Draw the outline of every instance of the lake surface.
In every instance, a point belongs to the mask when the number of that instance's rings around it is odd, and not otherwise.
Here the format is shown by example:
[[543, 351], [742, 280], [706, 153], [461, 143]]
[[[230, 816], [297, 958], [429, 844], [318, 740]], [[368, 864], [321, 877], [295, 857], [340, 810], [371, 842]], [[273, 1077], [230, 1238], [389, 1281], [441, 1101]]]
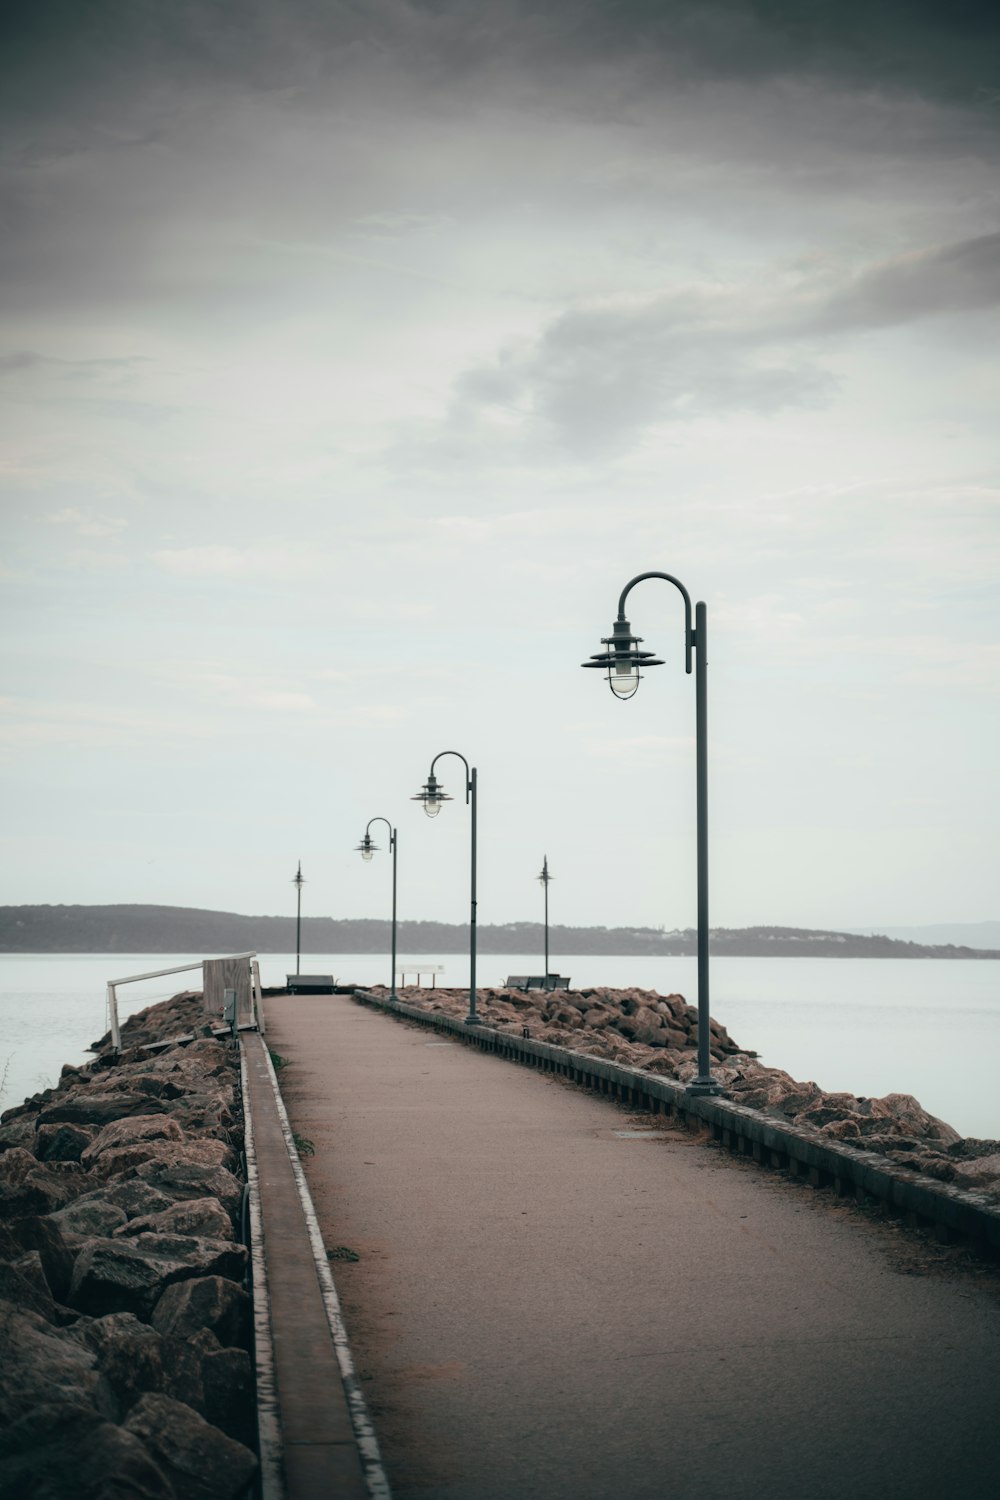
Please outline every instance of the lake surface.
[[[870, 1096], [907, 1092], [966, 1135], [1000, 1139], [1000, 961], [726, 957], [712, 962], [712, 1012], [740, 1045], [760, 1052], [763, 1062], [828, 1089]], [[106, 1030], [105, 987], [107, 979], [200, 960], [201, 955], [0, 955], [0, 1110], [55, 1082], [63, 1063], [85, 1061], [87, 1046]], [[550, 969], [568, 975], [575, 986], [632, 986], [679, 994], [696, 1003], [696, 959], [551, 955]], [[340, 980], [368, 984], [388, 982], [389, 961], [382, 955], [304, 955], [301, 972], [334, 973]], [[201, 988], [198, 970], [119, 989], [120, 1018], [187, 987]], [[479, 955], [476, 975], [481, 986], [499, 985], [508, 974], [538, 972], [544, 966], [538, 955]], [[259, 955], [264, 985], [280, 985], [295, 966], [294, 955]], [[438, 982], [457, 988], [468, 984], [467, 957], [423, 955], [446, 966]]]

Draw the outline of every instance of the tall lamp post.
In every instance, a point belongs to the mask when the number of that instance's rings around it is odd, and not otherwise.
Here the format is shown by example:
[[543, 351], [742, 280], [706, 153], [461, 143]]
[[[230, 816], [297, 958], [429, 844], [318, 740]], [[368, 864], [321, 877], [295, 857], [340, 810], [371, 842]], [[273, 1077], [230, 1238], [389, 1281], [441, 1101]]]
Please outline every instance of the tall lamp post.
[[622, 591], [611, 635], [601, 641], [606, 650], [595, 654], [582, 666], [606, 671], [610, 688], [620, 698], [627, 699], [637, 691], [643, 668], [664, 664], [653, 653], [640, 650], [641, 638], [633, 636], [624, 611], [627, 597], [633, 586], [651, 577], [671, 583], [683, 596], [685, 616], [685, 671], [690, 674], [694, 652], [696, 669], [697, 894], [698, 974], [698, 1073], [688, 1086], [688, 1092], [697, 1095], [721, 1093], [721, 1088], [712, 1077], [710, 1045], [707, 784], [707, 688], [706, 683], [707, 611], [704, 602], [695, 604], [693, 629], [691, 599], [684, 585], [670, 574], [649, 571], [633, 578]]
[[548, 888], [551, 877], [549, 873], [547, 862], [547, 854], [543, 858], [543, 865], [541, 873], [537, 878], [543, 885], [544, 895], [544, 936], [545, 972], [546, 987], [548, 986], [549, 964], [549, 921]]
[[466, 774], [465, 799], [471, 810], [471, 887], [469, 1011], [464, 1024], [471, 1025], [478, 1024], [477, 1008], [476, 973], [477, 896], [476, 892], [477, 872], [477, 772], [459, 752], [445, 751], [436, 755], [432, 761], [427, 781], [419, 793], [411, 799], [422, 803], [426, 815], [433, 818], [437, 816], [444, 801], [454, 800], [443, 791], [434, 774], [436, 763], [445, 756], [454, 755], [463, 762]]
[[296, 977], [300, 972], [301, 928], [301, 909], [302, 887], [305, 882], [301, 870], [301, 861], [299, 861], [296, 875], [291, 883], [295, 884], [297, 891], [296, 945]]
[[363, 860], [370, 862], [378, 847], [371, 842], [370, 829], [373, 823], [384, 822], [389, 830], [389, 847], [392, 853], [392, 910], [391, 933], [391, 1001], [399, 1001], [396, 986], [397, 918], [397, 866], [398, 832], [385, 817], [376, 817], [369, 820], [364, 836], [357, 849], [361, 854]]

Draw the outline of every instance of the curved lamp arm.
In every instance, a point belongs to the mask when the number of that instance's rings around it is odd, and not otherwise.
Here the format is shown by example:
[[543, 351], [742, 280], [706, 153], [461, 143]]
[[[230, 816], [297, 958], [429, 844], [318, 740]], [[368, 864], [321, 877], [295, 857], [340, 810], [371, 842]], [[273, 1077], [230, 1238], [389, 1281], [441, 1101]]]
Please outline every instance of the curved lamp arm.
[[384, 822], [389, 830], [390, 839], [389, 844], [390, 851], [394, 846], [396, 834], [393, 826], [387, 818], [379, 816], [369, 819], [365, 832], [365, 837], [369, 837], [370, 829], [373, 823]]
[[435, 765], [442, 758], [449, 755], [455, 756], [462, 761], [466, 771], [465, 801], [469, 802], [472, 783], [471, 778], [471, 770], [468, 762], [462, 753], [451, 750], [446, 750], [437, 754], [432, 761], [428, 775], [433, 778]]
[[630, 591], [638, 583], [653, 578], [664, 580], [674, 585], [683, 596], [685, 615], [685, 670], [689, 675], [692, 670], [691, 653], [696, 643], [696, 635], [692, 625], [692, 606], [690, 597], [686, 588], [677, 578], [664, 572], [650, 571], [636, 576], [625, 587], [620, 596], [618, 607], [618, 623], [625, 625], [627, 634], [629, 628], [625, 615], [625, 602]]

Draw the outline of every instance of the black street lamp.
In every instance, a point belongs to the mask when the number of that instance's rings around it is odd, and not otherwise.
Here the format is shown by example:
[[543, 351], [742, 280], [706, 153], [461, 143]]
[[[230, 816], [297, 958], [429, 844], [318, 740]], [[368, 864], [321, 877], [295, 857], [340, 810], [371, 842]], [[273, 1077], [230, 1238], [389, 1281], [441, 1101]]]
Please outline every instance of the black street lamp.
[[595, 654], [582, 666], [606, 670], [610, 688], [620, 698], [630, 698], [638, 688], [642, 668], [664, 664], [653, 653], [640, 651], [641, 638], [633, 636], [624, 612], [627, 595], [635, 585], [649, 578], [661, 579], [675, 586], [683, 597], [685, 613], [685, 671], [691, 673], [692, 651], [696, 659], [697, 877], [698, 969], [698, 1073], [688, 1086], [689, 1094], [718, 1094], [722, 1091], [711, 1074], [709, 985], [708, 846], [707, 815], [707, 699], [706, 683], [707, 611], [704, 602], [696, 603], [694, 629], [690, 596], [682, 582], [663, 572], [646, 572], [630, 580], [620, 595], [617, 617], [610, 636], [601, 640], [606, 650]]
[[547, 854], [543, 858], [543, 865], [541, 873], [537, 878], [543, 885], [544, 895], [544, 935], [545, 971], [546, 986], [548, 985], [549, 963], [549, 923], [548, 886], [551, 879], [547, 863]]
[[444, 751], [435, 756], [431, 764], [427, 781], [419, 793], [411, 799], [422, 803], [426, 815], [433, 818], [437, 816], [444, 801], [453, 800], [441, 787], [437, 781], [434, 772], [437, 761], [447, 755], [454, 755], [463, 762], [466, 773], [465, 799], [471, 810], [471, 891], [469, 1011], [464, 1024], [471, 1025], [478, 1024], [476, 999], [477, 869], [477, 771], [475, 767], [470, 768], [464, 756], [454, 751]]
[[389, 847], [392, 852], [392, 911], [391, 934], [391, 1001], [399, 1001], [396, 986], [397, 918], [397, 867], [398, 833], [385, 817], [376, 817], [369, 820], [362, 842], [357, 847], [364, 861], [370, 861], [379, 847], [372, 843], [370, 836], [370, 829], [373, 823], [381, 821], [389, 828]]
[[299, 861], [296, 875], [291, 883], [295, 884], [297, 891], [296, 945], [296, 977], [300, 972], [301, 928], [301, 909], [302, 887], [305, 882], [301, 870], [301, 861]]

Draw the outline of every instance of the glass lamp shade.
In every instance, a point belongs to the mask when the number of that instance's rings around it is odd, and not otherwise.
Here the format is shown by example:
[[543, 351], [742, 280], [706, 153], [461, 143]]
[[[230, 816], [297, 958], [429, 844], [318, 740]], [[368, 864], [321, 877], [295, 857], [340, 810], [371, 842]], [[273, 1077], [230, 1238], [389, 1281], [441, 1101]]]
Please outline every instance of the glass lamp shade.
[[653, 653], [641, 650], [641, 638], [633, 636], [628, 621], [619, 615], [610, 636], [602, 638], [603, 651], [593, 654], [588, 661], [582, 664], [585, 668], [597, 669], [606, 672], [609, 685], [616, 696], [622, 699], [630, 698], [637, 690], [641, 676], [640, 669], [664, 664]]
[[414, 799], [422, 803], [425, 814], [432, 818], [437, 816], [444, 801], [451, 800], [450, 796], [445, 792], [433, 774], [428, 775], [428, 780]]
[[614, 694], [620, 698], [625, 699], [629, 698], [637, 691], [640, 680], [640, 675], [637, 664], [626, 657], [619, 661], [609, 663], [608, 681]]
[[361, 850], [362, 859], [366, 861], [372, 861], [374, 851], [372, 847], [366, 847]]

